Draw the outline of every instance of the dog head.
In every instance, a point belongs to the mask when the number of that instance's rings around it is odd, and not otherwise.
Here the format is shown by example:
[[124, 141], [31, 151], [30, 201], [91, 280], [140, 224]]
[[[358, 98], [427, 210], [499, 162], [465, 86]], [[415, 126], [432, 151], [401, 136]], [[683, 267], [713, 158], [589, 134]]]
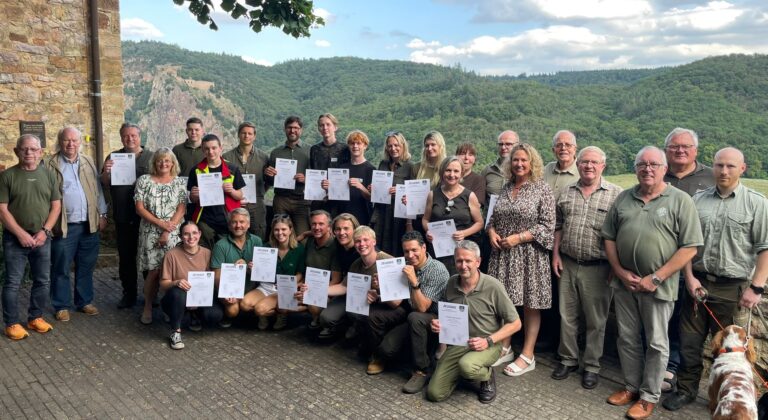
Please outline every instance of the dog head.
[[715, 335], [713, 339], [711, 348], [713, 358], [717, 358], [722, 353], [733, 351], [743, 351], [748, 361], [753, 364], [756, 360], [756, 353], [754, 347], [753, 340], [749, 339], [745, 329], [736, 325], [731, 325], [726, 327]]

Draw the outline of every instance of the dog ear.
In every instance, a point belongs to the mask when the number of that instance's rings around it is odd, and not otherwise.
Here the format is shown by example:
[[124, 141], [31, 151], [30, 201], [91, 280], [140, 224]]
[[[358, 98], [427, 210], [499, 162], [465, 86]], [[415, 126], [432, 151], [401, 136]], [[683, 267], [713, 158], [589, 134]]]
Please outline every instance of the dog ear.
[[721, 330], [716, 333], [711, 342], [711, 349], [712, 357], [717, 358], [719, 354], [719, 350], [722, 348], [725, 330]]
[[757, 358], [757, 354], [754, 345], [754, 338], [749, 338], [748, 336], [748, 343], [747, 347], [746, 356], [747, 360], [752, 364], [756, 363]]

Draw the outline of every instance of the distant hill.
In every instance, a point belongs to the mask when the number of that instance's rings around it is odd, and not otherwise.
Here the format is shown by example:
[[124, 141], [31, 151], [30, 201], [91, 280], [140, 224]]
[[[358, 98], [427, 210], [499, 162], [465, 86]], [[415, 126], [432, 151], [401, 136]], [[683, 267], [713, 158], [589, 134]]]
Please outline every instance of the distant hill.
[[750, 178], [768, 178], [768, 158], [764, 157], [768, 144], [768, 55], [736, 55], [708, 58], [684, 66], [655, 69], [567, 72], [546, 75], [507, 77], [485, 77], [462, 69], [407, 62], [348, 58], [295, 60], [268, 67], [248, 63], [233, 55], [194, 52], [158, 42], [123, 42], [123, 54], [127, 119], [144, 127], [149, 147], [169, 146], [184, 140], [184, 121], [191, 116], [202, 116], [208, 131], [222, 134], [228, 147], [236, 144], [235, 128], [240, 121], [251, 120], [258, 126], [258, 144], [266, 150], [284, 141], [282, 122], [287, 115], [296, 114], [305, 119], [304, 140], [312, 144], [320, 139], [315, 128], [316, 116], [329, 111], [340, 119], [339, 140], [354, 128], [367, 132], [372, 142], [367, 157], [376, 162], [380, 159], [385, 131], [396, 130], [404, 132], [418, 161], [423, 135], [431, 129], [443, 132], [452, 151], [459, 142], [472, 141], [479, 150], [478, 165], [483, 165], [495, 159], [495, 136], [504, 129], [515, 129], [524, 141], [537, 145], [545, 160], [552, 160], [551, 137], [557, 130], [566, 128], [576, 132], [580, 146], [598, 145], [608, 153], [608, 174], [630, 172], [634, 154], [645, 144], [663, 145], [664, 136], [675, 126], [691, 127], [701, 135], [700, 158], [709, 163], [715, 150], [728, 144], [740, 147], [747, 155]]

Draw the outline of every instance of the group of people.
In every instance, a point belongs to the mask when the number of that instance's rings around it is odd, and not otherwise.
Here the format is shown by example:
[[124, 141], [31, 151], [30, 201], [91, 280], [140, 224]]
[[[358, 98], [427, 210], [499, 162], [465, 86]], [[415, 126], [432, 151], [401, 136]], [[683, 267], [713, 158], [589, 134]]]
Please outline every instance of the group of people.
[[[664, 148], [645, 146], [635, 156], [636, 185], [624, 191], [601, 176], [607, 164], [605, 152], [592, 145], [578, 150], [575, 134], [563, 129], [554, 135], [551, 149], [557, 159], [545, 166], [538, 151], [509, 130], [497, 136], [498, 159], [478, 173], [474, 171], [476, 149], [472, 143], [459, 144], [452, 156], [441, 133], [432, 130], [423, 139], [421, 160], [413, 163], [405, 135], [387, 131], [382, 161], [376, 167], [365, 159], [370, 138], [360, 130], [350, 131], [344, 143], [337, 141], [338, 120], [325, 113], [316, 122], [323, 141], [310, 147], [302, 143], [303, 120], [292, 115], [284, 121], [286, 141], [267, 154], [256, 148], [256, 125], [245, 121], [238, 128], [238, 146], [224, 154], [218, 136], [205, 133], [201, 119], [189, 118], [185, 142], [152, 152], [141, 146], [140, 127], [126, 122], [119, 130], [123, 147], [113, 153], [134, 155], [136, 182], [130, 185], [112, 185], [113, 155], [107, 158], [100, 172], [90, 157], [80, 151], [81, 133], [71, 126], [58, 132], [56, 153], [43, 160], [40, 140], [30, 134], [19, 137], [15, 150], [20, 163], [0, 174], [0, 204], [6, 272], [2, 295], [5, 334], [13, 340], [28, 336], [18, 317], [18, 291], [26, 262], [30, 262], [32, 282], [27, 327], [43, 334], [53, 328], [42, 316], [50, 301], [57, 321], [69, 321], [71, 309], [95, 316], [92, 275], [98, 253], [99, 233], [108, 221], [104, 190], [110, 191], [123, 293], [118, 308], [131, 308], [137, 303], [138, 273], [143, 273], [144, 307], [139, 321], [153, 323], [153, 305], [159, 302], [171, 325], [170, 348], [183, 349], [182, 326], [198, 332], [203, 326], [228, 328], [237, 316], [253, 314], [259, 329], [284, 329], [292, 311], [279, 307], [275, 282], [247, 282], [243, 298], [218, 298], [211, 307], [186, 307], [189, 272], [212, 271], [217, 286], [223, 264], [245, 264], [252, 271], [255, 246], [277, 249], [276, 274], [295, 276], [298, 311], [309, 313], [309, 330], [321, 339], [341, 338], [359, 346], [359, 355], [367, 360], [367, 374], [375, 375], [404, 358], [412, 364], [412, 374], [402, 391], [415, 394], [427, 386], [427, 398], [436, 402], [448, 398], [460, 378], [479, 382], [478, 399], [487, 404], [496, 398], [495, 365], [509, 376], [519, 376], [536, 369], [535, 349], [546, 313], [557, 314], [559, 335], [559, 360], [551, 378], [562, 381], [583, 365], [581, 385], [588, 390], [597, 387], [608, 312], [613, 300], [618, 328], [618, 349], [626, 386], [608, 397], [608, 404], [627, 405], [629, 418], [650, 417], [665, 388], [672, 391], [662, 405], [672, 411], [694, 401], [702, 368], [701, 351], [706, 335], [717, 328], [713, 321], [694, 312], [698, 298], [708, 293], [713, 311], [723, 325], [735, 323], [761, 299], [768, 271], [768, 217], [765, 197], [739, 182], [746, 168], [743, 153], [729, 146], [715, 153], [711, 169], [697, 161], [698, 137], [691, 129], [675, 128], [665, 139]], [[349, 200], [305, 200], [306, 170], [349, 169]], [[467, 305], [469, 338], [464, 346], [441, 344], [439, 302]], [[410, 297], [383, 302], [376, 261], [402, 257]], [[430, 187], [423, 214], [396, 217], [396, 207], [409, 201], [397, 188], [410, 180], [424, 180]], [[371, 275], [368, 317], [347, 311], [348, 274]], [[303, 304], [310, 287], [303, 279], [310, 268], [330, 272], [326, 306]], [[199, 175], [220, 174], [224, 204], [202, 204]], [[453, 254], [434, 258], [435, 222], [453, 222]], [[387, 172], [392, 179], [389, 203], [371, 202], [374, 170]], [[295, 188], [279, 188], [274, 181], [286, 161], [295, 166]], [[273, 219], [268, 223], [264, 197], [267, 189], [274, 188]], [[511, 348], [511, 336], [523, 328], [523, 345], [516, 357]], [[585, 349], [578, 349], [580, 324], [584, 324]], [[245, 198], [246, 177], [256, 197]], [[70, 267], [75, 262], [73, 303]], [[325, 178], [319, 186], [328, 191], [331, 182]]]

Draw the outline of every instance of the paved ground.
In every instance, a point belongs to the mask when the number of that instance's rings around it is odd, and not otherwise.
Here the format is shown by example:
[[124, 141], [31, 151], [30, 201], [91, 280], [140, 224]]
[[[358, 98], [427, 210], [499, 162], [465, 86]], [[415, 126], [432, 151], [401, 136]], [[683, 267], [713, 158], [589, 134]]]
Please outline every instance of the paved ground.
[[[389, 372], [373, 377], [365, 375], [365, 365], [356, 359], [354, 352], [337, 345], [319, 345], [308, 342], [300, 319], [292, 319], [292, 329], [281, 332], [261, 332], [247, 326], [235, 326], [228, 330], [205, 330], [199, 333], [184, 332], [186, 350], [174, 351], [167, 347], [167, 326], [160, 322], [148, 327], [139, 324], [139, 307], [132, 311], [115, 309], [120, 287], [113, 268], [97, 270], [97, 304], [103, 313], [93, 318], [76, 312], [69, 323], [54, 322], [55, 331], [44, 336], [36, 333], [21, 342], [12, 342], [0, 336], [0, 418], [324, 418], [442, 418], [599, 419], [622, 418], [626, 409], [604, 403], [606, 397], [619, 387], [616, 362], [610, 360], [597, 389], [588, 391], [581, 388], [577, 374], [562, 382], [549, 379], [554, 362], [551, 354], [537, 354], [538, 369], [520, 378], [508, 378], [497, 371], [499, 396], [491, 405], [479, 404], [472, 389], [460, 387], [448, 401], [437, 404], [426, 401], [422, 395], [406, 395], [399, 391], [408, 377], [407, 372]], [[674, 415], [659, 407], [654, 418], [699, 419], [708, 417], [703, 399]]]

